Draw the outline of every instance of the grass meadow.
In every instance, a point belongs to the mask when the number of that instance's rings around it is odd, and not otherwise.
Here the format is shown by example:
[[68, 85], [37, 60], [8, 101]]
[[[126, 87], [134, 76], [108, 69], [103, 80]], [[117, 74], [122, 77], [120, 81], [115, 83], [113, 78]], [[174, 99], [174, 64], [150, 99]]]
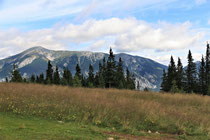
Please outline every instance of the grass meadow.
[[[210, 97], [206, 97], [192, 94], [169, 94], [135, 91], [111, 89], [99, 89], [79, 88], [75, 88], [60, 86], [56, 86], [31, 84], [0, 83], [0, 116], [14, 115], [18, 117], [33, 117], [51, 121], [60, 121], [67, 125], [69, 123], [75, 123], [98, 128], [100, 132], [106, 130], [108, 134], [113, 133], [128, 134], [132, 136], [149, 136], [158, 132], [162, 137], [166, 136], [175, 139], [194, 139], [196, 140], [201, 139], [206, 140], [210, 139]], [[10, 131], [4, 132], [3, 120], [0, 119], [0, 134], [8, 135]], [[102, 135], [98, 138], [101, 139], [106, 138], [106, 136]], [[148, 134], [148, 130], [153, 133]]]

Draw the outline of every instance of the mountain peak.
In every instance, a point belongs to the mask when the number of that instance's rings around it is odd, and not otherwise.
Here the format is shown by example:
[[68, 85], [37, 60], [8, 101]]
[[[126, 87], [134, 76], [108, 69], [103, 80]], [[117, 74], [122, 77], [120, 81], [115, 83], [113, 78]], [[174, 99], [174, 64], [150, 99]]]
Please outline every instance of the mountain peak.
[[41, 46], [35, 46], [26, 50], [27, 51], [40, 50], [48, 50], [49, 52], [49, 50]]
[[24, 54], [28, 54], [35, 53], [39, 53], [43, 54], [44, 53], [48, 53], [52, 52], [52, 51], [40, 46], [36, 46], [28, 49], [21, 53]]

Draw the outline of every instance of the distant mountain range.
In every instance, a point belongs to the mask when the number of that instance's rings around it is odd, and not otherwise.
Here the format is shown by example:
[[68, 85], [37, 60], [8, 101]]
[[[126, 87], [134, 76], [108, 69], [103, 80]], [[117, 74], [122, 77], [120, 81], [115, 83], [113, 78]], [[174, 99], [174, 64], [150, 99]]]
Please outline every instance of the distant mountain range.
[[[68, 67], [74, 75], [76, 64], [79, 64], [82, 70], [82, 72], [86, 77], [88, 74], [89, 64], [93, 65], [95, 71], [98, 71], [98, 66], [104, 57], [108, 58], [108, 54], [104, 53], [99, 53], [84, 51], [55, 51], [46, 49], [42, 47], [33, 47], [21, 53], [7, 58], [0, 61], [0, 79], [2, 80], [11, 75], [11, 71], [13, 67], [13, 64], [17, 65], [21, 73], [24, 77], [28, 77], [33, 74], [37, 75], [45, 72], [47, 68], [47, 62], [50, 60], [54, 66], [58, 66], [61, 73], [63, 68]], [[142, 89], [146, 87], [153, 90], [159, 90], [160, 88], [162, 73], [163, 69], [167, 69], [167, 66], [161, 64], [149, 59], [138, 56], [134, 56], [122, 53], [114, 55], [117, 62], [120, 56], [124, 63], [124, 70], [127, 66], [130, 71], [134, 74], [136, 78], [140, 83]]]

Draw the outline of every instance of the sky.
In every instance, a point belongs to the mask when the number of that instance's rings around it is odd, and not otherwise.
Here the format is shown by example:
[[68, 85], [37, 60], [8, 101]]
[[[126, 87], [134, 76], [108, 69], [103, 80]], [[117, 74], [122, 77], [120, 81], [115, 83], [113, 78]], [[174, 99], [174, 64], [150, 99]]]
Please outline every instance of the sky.
[[199, 61], [205, 52], [207, 41], [210, 41], [210, 0], [29, 0], [0, 0], [0, 59], [8, 57], [21, 52], [29, 48], [36, 46], [41, 46], [48, 49], [57, 50], [82, 51], [104, 52], [108, 53], [111, 46], [115, 53], [126, 53], [149, 58], [166, 65], [169, 64], [171, 54], [177, 62], [178, 56], [186, 66], [188, 50], [191, 50], [195, 61]]

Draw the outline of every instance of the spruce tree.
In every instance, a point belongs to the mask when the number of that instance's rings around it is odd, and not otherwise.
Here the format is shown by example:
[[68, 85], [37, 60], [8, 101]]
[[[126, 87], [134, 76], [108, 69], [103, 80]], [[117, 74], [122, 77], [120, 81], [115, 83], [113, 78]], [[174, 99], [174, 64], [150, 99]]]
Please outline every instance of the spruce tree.
[[[81, 86], [84, 87], [88, 87], [89, 85], [88, 82], [88, 78], [87, 80], [83, 74], [81, 76]], [[95, 86], [93, 85], [94, 84], [90, 85], [90, 87], [91, 87]]]
[[206, 52], [206, 56], [205, 61], [206, 59], [205, 68], [205, 78], [206, 76], [205, 80], [206, 78], [205, 83], [206, 87], [204, 88], [206, 89], [205, 93], [207, 94], [209, 90], [210, 92], [209, 86], [210, 88], [210, 47], [208, 42], [207, 44]]
[[53, 79], [53, 83], [57, 85], [61, 84], [60, 83], [60, 76], [59, 71], [57, 66], [56, 65], [56, 69], [54, 73]]
[[179, 91], [177, 84], [175, 80], [172, 81], [172, 86], [170, 90], [170, 93], [178, 93]]
[[199, 70], [199, 93], [203, 94], [204, 96], [206, 93], [206, 86], [205, 83], [206, 85], [205, 80], [206, 80], [205, 77], [206, 79], [205, 74], [205, 61], [203, 56], [202, 55], [201, 64]]
[[32, 74], [30, 80], [31, 83], [35, 83], [35, 81], [36, 79], [34, 74]]
[[53, 69], [50, 61], [48, 61], [48, 67], [46, 71], [46, 83], [48, 84], [52, 84], [53, 82]]
[[76, 70], [75, 77], [76, 75], [81, 82], [82, 77], [81, 74], [81, 69], [78, 63], [76, 66]]
[[182, 63], [180, 58], [178, 58], [177, 69], [176, 82], [177, 86], [180, 91], [183, 91], [185, 86], [184, 85], [184, 71]]
[[119, 61], [119, 62], [117, 66], [117, 71], [116, 78], [119, 82], [117, 86], [117, 88], [121, 89], [125, 88], [125, 80], [123, 66], [123, 62], [120, 56]]
[[15, 67], [17, 66], [13, 65], [13, 69], [11, 78], [11, 82], [23, 82], [23, 80], [21, 75], [18, 69], [18, 68]]
[[165, 69], [163, 69], [163, 73], [161, 87], [161, 91], [168, 92], [169, 90], [167, 80], [167, 72], [166, 74]]
[[[105, 88], [105, 84], [104, 71], [105, 68], [103, 67], [106, 67], [101, 65], [103, 64], [99, 63], [99, 71], [96, 75], [96, 79], [95, 77], [96, 81], [97, 79], [96, 86], [101, 88]], [[104, 63], [106, 63], [105, 60]]]
[[64, 68], [63, 71], [63, 73], [62, 84], [65, 85], [73, 86], [73, 81], [72, 74], [68, 68]]
[[95, 82], [94, 76], [94, 72], [93, 67], [90, 63], [89, 67], [89, 71], [88, 76], [89, 74], [88, 79], [88, 87], [94, 87], [94, 80]]
[[39, 83], [44, 84], [44, 74], [42, 74], [44, 73], [40, 74], [39, 79]]
[[176, 73], [177, 75], [176, 70], [176, 66], [174, 61], [173, 56], [171, 56], [170, 63], [168, 67], [167, 83], [167, 86], [166, 91], [170, 91], [172, 87], [173, 83], [171, 83], [175, 80], [176, 82], [176, 75], [177, 77]]
[[131, 74], [128, 68], [126, 70], [126, 88], [129, 89], [135, 89], [135, 80], [134, 75]]
[[116, 76], [115, 78], [116, 72], [116, 66], [115, 57], [111, 48], [110, 49], [109, 56], [107, 61], [106, 74], [106, 84], [107, 88], [114, 88], [116, 85]]
[[189, 49], [189, 53], [187, 59], [188, 57], [188, 63], [186, 71], [186, 79], [187, 77], [186, 89], [187, 93], [195, 92], [197, 87], [196, 82], [196, 66], [194, 62], [192, 61], [194, 61], [192, 55], [191, 51]]
[[75, 75], [73, 81], [73, 86], [76, 87], [81, 87], [82, 85], [81, 81], [77, 75]]
[[73, 80], [73, 86], [77, 87], [81, 87], [82, 85], [82, 79], [81, 70], [79, 64], [77, 64], [75, 70], [76, 68], [76, 72]]

